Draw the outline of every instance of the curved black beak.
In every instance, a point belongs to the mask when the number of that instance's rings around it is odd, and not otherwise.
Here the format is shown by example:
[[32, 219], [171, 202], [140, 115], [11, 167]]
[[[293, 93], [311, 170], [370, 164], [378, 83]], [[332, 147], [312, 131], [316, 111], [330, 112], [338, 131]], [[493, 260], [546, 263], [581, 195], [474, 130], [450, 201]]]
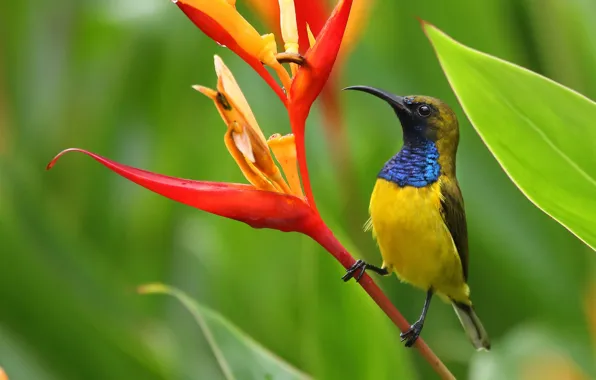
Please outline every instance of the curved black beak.
[[350, 86], [343, 89], [344, 90], [353, 90], [365, 92], [373, 95], [379, 98], [384, 100], [391, 105], [398, 114], [405, 114], [409, 115], [411, 112], [405, 104], [404, 101], [404, 97], [398, 96], [386, 91], [376, 88], [368, 86], [356, 85], [358, 86]]

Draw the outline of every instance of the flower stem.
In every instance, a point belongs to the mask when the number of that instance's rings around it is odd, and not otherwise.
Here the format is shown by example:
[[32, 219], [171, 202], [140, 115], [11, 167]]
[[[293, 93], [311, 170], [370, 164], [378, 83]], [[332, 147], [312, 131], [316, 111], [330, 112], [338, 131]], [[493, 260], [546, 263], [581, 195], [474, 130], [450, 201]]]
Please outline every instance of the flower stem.
[[[337, 239], [321, 219], [320, 222], [311, 227], [307, 233], [330, 253], [347, 269], [353, 265], [355, 260]], [[408, 322], [391, 302], [370, 276], [365, 273], [359, 283], [362, 287], [375, 302], [400, 330], [404, 332], [408, 330], [410, 326]], [[451, 380], [456, 379], [448, 369], [423, 340], [419, 337], [414, 346], [418, 349], [420, 353], [442, 379]]]
[[273, 66], [273, 70], [275, 71], [279, 78], [286, 92], [286, 93], [290, 91], [291, 83], [292, 85], [292, 80], [289, 74], [286, 70], [282, 65], [281, 63], [277, 62], [276, 61], [277, 64]]

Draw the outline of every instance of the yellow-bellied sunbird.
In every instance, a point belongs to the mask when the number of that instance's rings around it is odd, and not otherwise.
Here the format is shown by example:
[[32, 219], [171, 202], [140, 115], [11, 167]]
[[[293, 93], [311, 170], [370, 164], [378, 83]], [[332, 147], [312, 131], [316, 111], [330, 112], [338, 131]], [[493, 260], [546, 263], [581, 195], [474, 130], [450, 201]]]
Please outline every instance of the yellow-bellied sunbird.
[[363, 91], [385, 100], [393, 108], [401, 123], [403, 134], [403, 145], [400, 151], [387, 162], [379, 173], [370, 201], [370, 217], [366, 229], [372, 228], [383, 258], [383, 263], [380, 268], [359, 260], [348, 270], [343, 278], [345, 282], [356, 275], [357, 282], [366, 270], [372, 270], [381, 275], [388, 275], [393, 271], [403, 281], [428, 291], [420, 318], [405, 332], [400, 335], [406, 346], [411, 347], [420, 335], [433, 293], [451, 303], [466, 332], [476, 349], [490, 349], [490, 344], [486, 331], [475, 313], [469, 296], [468, 277], [468, 248], [466, 220], [462, 195], [456, 177], [456, 153], [459, 141], [459, 127], [455, 113], [441, 100], [425, 96], [413, 96], [401, 97], [376, 88], [365, 86], [352, 86], [345, 89]]

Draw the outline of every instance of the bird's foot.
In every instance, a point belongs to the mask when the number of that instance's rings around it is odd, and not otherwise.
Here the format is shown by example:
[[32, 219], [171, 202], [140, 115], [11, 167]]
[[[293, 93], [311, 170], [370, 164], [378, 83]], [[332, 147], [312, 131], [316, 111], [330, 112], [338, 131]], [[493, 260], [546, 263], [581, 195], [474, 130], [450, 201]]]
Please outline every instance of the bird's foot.
[[400, 334], [401, 342], [405, 342], [405, 346], [408, 347], [412, 347], [420, 335], [423, 327], [423, 323], [419, 320], [412, 325], [410, 327], [406, 332]]
[[[373, 265], [367, 263], [362, 260], [358, 260], [348, 269], [347, 269], [346, 273], [342, 278], [343, 281], [346, 282], [350, 280], [351, 278], [355, 277], [357, 282], [362, 278], [366, 270], [372, 270], [377, 273], [384, 276], [389, 274], [389, 271], [385, 268], [380, 268]], [[361, 271], [357, 275], [355, 273]]]
[[360, 272], [356, 277], [356, 281], [359, 282], [361, 278], [364, 274], [367, 268], [368, 264], [367, 264], [362, 260], [357, 260], [346, 272], [342, 279], [345, 282], [349, 281], [349, 280], [355, 276], [356, 272], [360, 270]]

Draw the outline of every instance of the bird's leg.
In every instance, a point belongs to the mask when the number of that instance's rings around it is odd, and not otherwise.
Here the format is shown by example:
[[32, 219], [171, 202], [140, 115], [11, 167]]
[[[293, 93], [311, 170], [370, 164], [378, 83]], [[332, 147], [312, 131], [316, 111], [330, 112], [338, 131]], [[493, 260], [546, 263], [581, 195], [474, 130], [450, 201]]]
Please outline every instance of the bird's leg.
[[381, 268], [367, 263], [362, 260], [358, 260], [347, 270], [345, 275], [342, 278], [345, 283], [355, 276], [356, 272], [360, 271], [356, 277], [356, 281], [359, 282], [366, 270], [372, 270], [380, 275], [389, 275], [389, 271], [385, 268]]
[[405, 341], [405, 347], [412, 347], [418, 338], [421, 333], [428, 310], [432, 296], [433, 296], [433, 289], [428, 289], [426, 297], [420, 318], [405, 332], [400, 334], [401, 342]]

